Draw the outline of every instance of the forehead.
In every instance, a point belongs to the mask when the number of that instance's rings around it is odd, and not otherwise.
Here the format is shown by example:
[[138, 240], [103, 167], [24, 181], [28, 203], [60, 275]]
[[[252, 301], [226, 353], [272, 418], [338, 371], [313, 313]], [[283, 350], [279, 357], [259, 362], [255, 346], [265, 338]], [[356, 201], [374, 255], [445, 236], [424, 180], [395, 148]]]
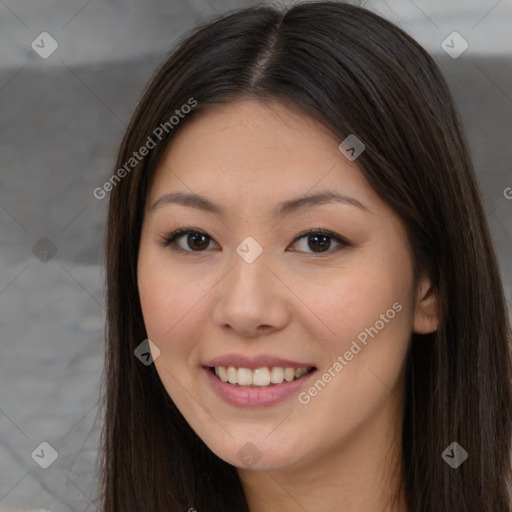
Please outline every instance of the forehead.
[[326, 127], [316, 120], [277, 102], [265, 103], [254, 99], [229, 103], [200, 112], [186, 124], [170, 143], [158, 165], [149, 197], [148, 206], [152, 205], [163, 194], [178, 190], [215, 198], [222, 202], [233, 200], [241, 204], [241, 199], [255, 198], [266, 204], [281, 203], [284, 198], [303, 196], [309, 193], [330, 191], [350, 195], [357, 195], [360, 202], [378, 199], [356, 164], [346, 159], [338, 149], [339, 141]]

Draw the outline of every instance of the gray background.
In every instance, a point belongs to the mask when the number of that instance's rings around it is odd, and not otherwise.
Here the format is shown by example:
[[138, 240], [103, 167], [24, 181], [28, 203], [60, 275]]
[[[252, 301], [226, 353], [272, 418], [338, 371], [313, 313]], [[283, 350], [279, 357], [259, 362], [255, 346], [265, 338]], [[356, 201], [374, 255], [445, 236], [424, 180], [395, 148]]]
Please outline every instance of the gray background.
[[[116, 149], [147, 79], [184, 31], [217, 14], [256, 2], [229, 0], [68, 0], [0, 0], [0, 445], [0, 510], [42, 509], [56, 511], [99, 511], [96, 495], [96, 461], [102, 412], [98, 409], [104, 345], [103, 234], [107, 200], [94, 199], [92, 191], [112, 175]], [[512, 87], [512, 2], [505, 0], [458, 1], [392, 0], [364, 3], [405, 29], [431, 52], [440, 65], [455, 96], [467, 130], [486, 205], [486, 210], [499, 256], [510, 310], [512, 282], [511, 233], [512, 202], [503, 192], [512, 185], [511, 163]], [[440, 45], [452, 31], [458, 31], [470, 46], [459, 58], [451, 58]], [[51, 56], [43, 60], [31, 47], [31, 42], [46, 30], [60, 45]], [[49, 450], [38, 446], [47, 441], [59, 454], [51, 467], [44, 469], [35, 462], [49, 460]]]

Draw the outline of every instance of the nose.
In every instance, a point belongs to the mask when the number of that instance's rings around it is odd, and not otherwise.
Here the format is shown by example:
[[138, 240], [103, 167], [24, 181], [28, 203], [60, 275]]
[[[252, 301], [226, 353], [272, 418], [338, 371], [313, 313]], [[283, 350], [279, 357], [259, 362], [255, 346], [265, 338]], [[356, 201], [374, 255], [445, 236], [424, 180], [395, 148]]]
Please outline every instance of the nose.
[[268, 261], [263, 254], [250, 264], [235, 253], [233, 260], [233, 267], [216, 288], [215, 305], [213, 316], [213, 321], [223, 329], [232, 329], [241, 337], [255, 338], [285, 328], [290, 320], [290, 297], [291, 293], [276, 276], [274, 271], [267, 265]]

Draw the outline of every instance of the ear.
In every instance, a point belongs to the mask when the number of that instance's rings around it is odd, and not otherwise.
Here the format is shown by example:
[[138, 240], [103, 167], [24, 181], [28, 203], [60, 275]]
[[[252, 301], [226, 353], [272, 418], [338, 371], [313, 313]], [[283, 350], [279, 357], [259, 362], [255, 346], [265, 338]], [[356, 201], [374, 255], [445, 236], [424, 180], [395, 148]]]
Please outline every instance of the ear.
[[428, 334], [437, 330], [438, 322], [438, 315], [437, 311], [438, 301], [437, 295], [429, 279], [424, 277], [420, 282], [417, 289], [415, 313], [414, 312], [413, 332], [419, 334]]

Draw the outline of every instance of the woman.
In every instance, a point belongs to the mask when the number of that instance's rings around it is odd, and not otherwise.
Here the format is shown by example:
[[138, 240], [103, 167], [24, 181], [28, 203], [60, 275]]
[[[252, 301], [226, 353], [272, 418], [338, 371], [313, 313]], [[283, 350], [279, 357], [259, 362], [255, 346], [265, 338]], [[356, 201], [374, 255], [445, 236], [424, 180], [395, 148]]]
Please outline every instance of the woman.
[[498, 267], [464, 134], [447, 86], [431, 57], [399, 28], [363, 8], [335, 2], [302, 3], [286, 10], [258, 6], [228, 14], [191, 32], [157, 72], [140, 103], [123, 140], [111, 184], [107, 239], [108, 318], [103, 475], [104, 511], [252, 511], [274, 510], [361, 511], [510, 511], [512, 411], [510, 331]]

